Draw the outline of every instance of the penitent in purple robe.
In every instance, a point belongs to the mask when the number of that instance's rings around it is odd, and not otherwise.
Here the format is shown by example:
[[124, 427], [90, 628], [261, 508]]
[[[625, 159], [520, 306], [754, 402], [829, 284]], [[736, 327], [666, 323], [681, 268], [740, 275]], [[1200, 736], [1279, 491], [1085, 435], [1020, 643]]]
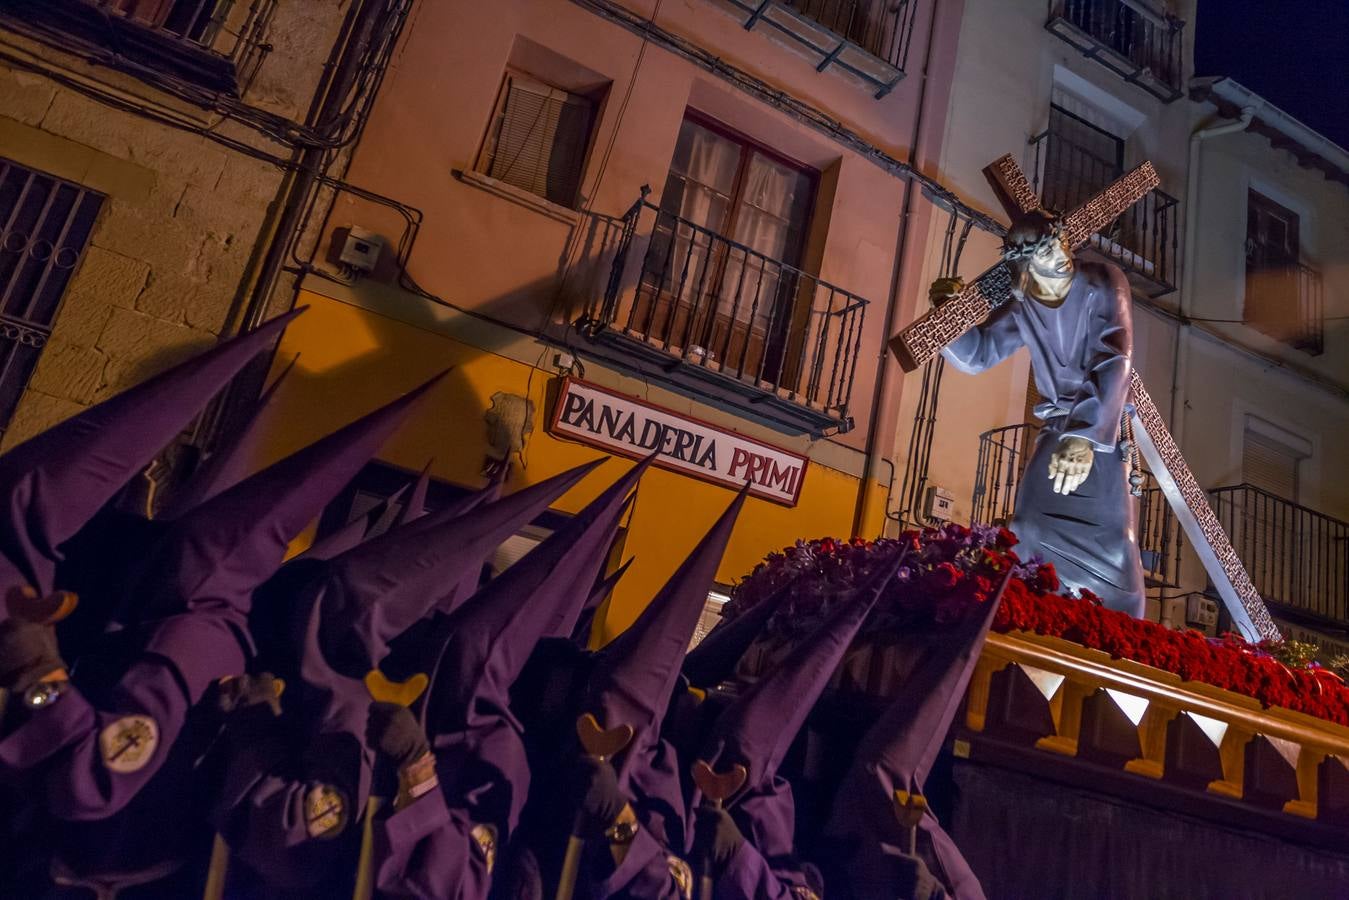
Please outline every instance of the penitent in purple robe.
[[[1092, 590], [1110, 607], [1140, 617], [1144, 603], [1142, 568], [1136, 537], [1136, 506], [1129, 492], [1125, 459], [1118, 445], [1132, 365], [1131, 293], [1126, 278], [1116, 266], [1083, 262], [1079, 267], [1065, 300], [1055, 309], [1033, 300], [1006, 303], [943, 350], [944, 357], [963, 372], [978, 373], [998, 364], [1023, 346], [1029, 351], [1036, 387], [1043, 399], [1033, 411], [1043, 424], [1020, 485], [1011, 528], [1019, 538], [1022, 556], [1038, 555], [1054, 565], [1065, 587]], [[1050, 458], [1064, 436], [1084, 437], [1096, 449], [1088, 479], [1069, 495], [1055, 494], [1047, 474]]]
[[[390, 642], [419, 620], [495, 546], [529, 522], [594, 467], [582, 466], [461, 516], [458, 508], [428, 515], [364, 543], [329, 561], [310, 561], [295, 574], [312, 576], [297, 589], [297, 596], [274, 598], [275, 602], [290, 604], [287, 619], [293, 642], [280, 652], [299, 657], [287, 694], [288, 726], [269, 743], [227, 760], [225, 782], [213, 816], [220, 831], [246, 870], [275, 886], [296, 890], [321, 882], [320, 893], [339, 891], [331, 884], [351, 877], [363, 811], [371, 794], [374, 758], [363, 742], [371, 699], [362, 678], [388, 655]], [[339, 810], [332, 816], [316, 814], [327, 808]]]
[[532, 778], [519, 724], [509, 707], [509, 691], [539, 640], [554, 633], [569, 634], [595, 580], [596, 573], [614, 537], [628, 494], [648, 466], [645, 462], [630, 471], [552, 535], [482, 589], [451, 616], [449, 632], [426, 704], [427, 730], [435, 756], [439, 787], [378, 823], [376, 835], [377, 884], [386, 896], [445, 900], [476, 900], [487, 896], [495, 851], [486, 845], [502, 846], [513, 837]]

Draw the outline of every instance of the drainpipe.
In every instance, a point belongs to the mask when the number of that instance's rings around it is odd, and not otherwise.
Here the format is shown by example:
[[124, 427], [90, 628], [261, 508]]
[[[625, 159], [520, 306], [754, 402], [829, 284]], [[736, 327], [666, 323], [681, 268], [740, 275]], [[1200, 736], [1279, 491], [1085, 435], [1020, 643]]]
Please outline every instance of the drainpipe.
[[1203, 141], [1247, 130], [1257, 111], [1256, 107], [1244, 107], [1237, 120], [1198, 129], [1190, 135], [1186, 194], [1184, 256], [1181, 291], [1178, 302], [1178, 321], [1174, 346], [1170, 414], [1171, 432], [1178, 446], [1184, 447], [1185, 406], [1181, 397], [1181, 385], [1188, 376], [1189, 343], [1187, 333], [1191, 327], [1189, 313], [1192, 309], [1191, 299], [1195, 281], [1195, 243], [1200, 219], [1199, 214], [1201, 147]]
[[[919, 180], [911, 177], [906, 184], [889, 299], [887, 306], [878, 366], [879, 371], [872, 401], [862, 474], [851, 533], [858, 536], [877, 503], [873, 498], [873, 475], [883, 458], [881, 429], [883, 405], [888, 398], [891, 383], [898, 375], [898, 362], [889, 350], [889, 340], [897, 329], [895, 321], [901, 301], [902, 278], [910, 253], [909, 240], [914, 196], [921, 191]], [[915, 172], [922, 172], [920, 154], [921, 141], [926, 137], [923, 126], [927, 118], [927, 107], [932, 98], [928, 90], [935, 34], [941, 4], [934, 4], [928, 30], [908, 163]], [[961, 10], [958, 4], [955, 9], [957, 24]], [[889, 491], [879, 503], [887, 505]], [[891, 483], [894, 479], [894, 468], [891, 462]]]

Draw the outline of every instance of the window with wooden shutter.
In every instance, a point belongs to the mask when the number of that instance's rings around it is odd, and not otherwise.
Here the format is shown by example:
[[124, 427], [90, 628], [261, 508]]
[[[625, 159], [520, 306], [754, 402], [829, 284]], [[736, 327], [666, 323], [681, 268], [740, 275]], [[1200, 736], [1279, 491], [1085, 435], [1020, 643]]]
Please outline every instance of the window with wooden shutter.
[[488, 176], [535, 194], [559, 205], [575, 207], [593, 122], [594, 107], [591, 99], [554, 88], [525, 76], [508, 73], [479, 169]]
[[1298, 496], [1298, 470], [1303, 454], [1259, 432], [1248, 428], [1244, 434], [1242, 469], [1243, 481], [1276, 496], [1295, 502]]

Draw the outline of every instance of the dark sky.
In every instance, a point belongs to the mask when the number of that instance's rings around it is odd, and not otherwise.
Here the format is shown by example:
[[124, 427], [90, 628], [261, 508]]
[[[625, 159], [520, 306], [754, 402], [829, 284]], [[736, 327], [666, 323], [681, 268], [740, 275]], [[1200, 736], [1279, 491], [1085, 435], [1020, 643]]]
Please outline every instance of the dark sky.
[[1228, 75], [1343, 147], [1349, 148], [1349, 0], [1199, 0], [1194, 72], [1199, 76]]

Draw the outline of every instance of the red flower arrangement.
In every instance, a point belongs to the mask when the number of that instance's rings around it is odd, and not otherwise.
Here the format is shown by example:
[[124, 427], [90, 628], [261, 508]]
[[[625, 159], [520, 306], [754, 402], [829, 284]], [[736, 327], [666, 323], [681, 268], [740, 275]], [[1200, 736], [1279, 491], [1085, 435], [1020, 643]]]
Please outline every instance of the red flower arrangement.
[[997, 632], [1026, 631], [1057, 637], [1178, 675], [1258, 699], [1265, 706], [1280, 706], [1349, 727], [1349, 689], [1335, 673], [1316, 665], [1289, 665], [1278, 659], [1278, 645], [1249, 643], [1232, 634], [1214, 640], [1196, 631], [1178, 631], [1105, 608], [1094, 595], [1070, 596], [1059, 593], [1060, 583], [1051, 564], [1021, 561], [1014, 551], [1015, 535], [1003, 528], [947, 526], [875, 541], [825, 539], [801, 542], [768, 556], [736, 588], [724, 614], [732, 618], [763, 601], [778, 605], [765, 628], [770, 636], [791, 640], [810, 631], [835, 603], [844, 601], [880, 561], [899, 551], [907, 554], [897, 576], [880, 598], [859, 635], [873, 639], [949, 626], [987, 601], [1009, 568], [1013, 571], [992, 626]]

